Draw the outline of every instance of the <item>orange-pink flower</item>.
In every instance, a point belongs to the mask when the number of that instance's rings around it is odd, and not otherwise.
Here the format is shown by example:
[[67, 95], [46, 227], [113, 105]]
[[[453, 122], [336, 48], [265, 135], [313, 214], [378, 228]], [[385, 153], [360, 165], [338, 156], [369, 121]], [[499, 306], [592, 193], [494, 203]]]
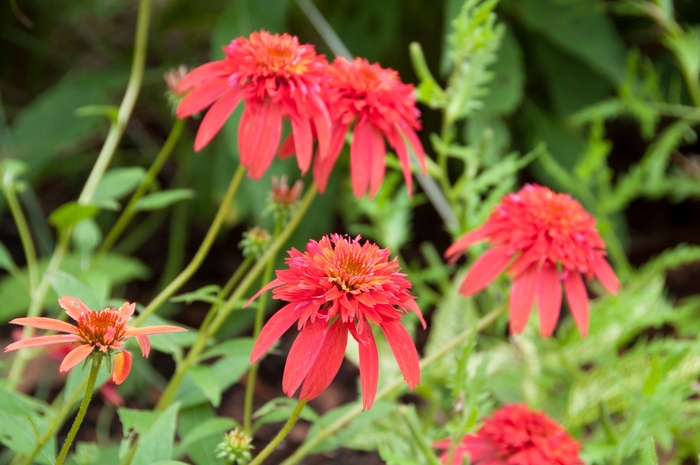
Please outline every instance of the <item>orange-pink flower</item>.
[[112, 379], [117, 384], [121, 384], [128, 376], [132, 361], [131, 354], [124, 349], [123, 340], [135, 336], [144, 357], [148, 357], [151, 348], [147, 335], [184, 331], [187, 329], [174, 326], [155, 326], [140, 328], [129, 326], [128, 322], [135, 311], [135, 303], [124, 303], [118, 310], [114, 308], [92, 311], [77, 298], [65, 296], [58, 299], [60, 305], [72, 319], [76, 321], [77, 326], [53, 318], [39, 317], [19, 318], [13, 319], [10, 323], [34, 328], [60, 332], [65, 334], [33, 337], [10, 344], [3, 350], [7, 352], [23, 348], [45, 346], [70, 342], [79, 344], [64, 357], [59, 370], [63, 372], [67, 372], [94, 352], [109, 354], [115, 352], [113, 363]]
[[314, 168], [314, 177], [321, 191], [323, 191], [343, 145], [348, 128], [354, 123], [352, 142], [350, 148], [350, 169], [354, 196], [360, 197], [369, 190], [370, 198], [376, 194], [384, 178], [386, 149], [385, 138], [396, 153], [401, 164], [408, 191], [412, 192], [411, 162], [408, 147], [414, 151], [424, 171], [426, 170], [424, 149], [415, 131], [421, 128], [419, 120], [420, 113], [415, 106], [415, 98], [412, 85], [402, 83], [396, 71], [384, 68], [377, 64], [370, 64], [366, 59], [358, 58], [349, 61], [342, 57], [337, 57], [328, 68], [328, 77], [326, 83], [328, 105], [334, 125], [329, 157], [317, 157]]
[[403, 314], [410, 310], [417, 314], [425, 328], [425, 323], [410, 291], [412, 285], [401, 272], [397, 259], [389, 261], [389, 251], [367, 241], [360, 245], [360, 237], [353, 239], [334, 234], [319, 241], [310, 241], [304, 253], [292, 248], [286, 261], [290, 269], [275, 272], [278, 277], [258, 292], [248, 303], [267, 290], [274, 289], [273, 298], [289, 302], [266, 323], [256, 341], [251, 356], [251, 363], [255, 363], [296, 322], [299, 333], [288, 355], [282, 382], [283, 391], [291, 397], [301, 385], [300, 399], [313, 399], [328, 387], [338, 371], [343, 359], [349, 332], [359, 345], [360, 373], [364, 409], [370, 408], [376, 394], [379, 366], [377, 349], [370, 322], [378, 325], [385, 335], [406, 381], [412, 390], [419, 382], [420, 376], [418, 354], [412, 339], [400, 321]]
[[245, 106], [238, 129], [238, 142], [241, 164], [247, 168], [254, 179], [260, 178], [272, 162], [280, 141], [283, 116], [291, 121], [299, 167], [304, 173], [310, 166], [313, 148], [313, 134], [318, 134], [320, 157], [326, 156], [331, 135], [331, 120], [326, 105], [320, 96], [320, 88], [327, 66], [325, 57], [317, 55], [312, 45], [300, 45], [296, 36], [282, 35], [261, 31], [252, 33], [249, 38], [237, 38], [223, 48], [226, 56], [223, 60], [208, 63], [191, 71], [181, 82], [180, 91], [190, 91], [177, 108], [177, 117], [184, 118], [212, 106], [203, 119], [195, 140], [195, 150], [199, 151], [211, 141], [240, 102], [245, 100]]
[[[486, 419], [480, 430], [475, 434], [465, 436], [456, 447], [450, 465], [461, 465], [464, 461], [464, 456], [468, 455], [471, 464], [478, 465], [584, 465], [579, 456], [580, 446], [563, 427], [543, 413], [531, 411], [526, 405], [512, 404], [503, 407], [494, 413], [492, 417]], [[450, 446], [450, 438], [434, 442], [435, 448], [449, 450]], [[443, 464], [448, 464], [448, 452], [444, 452], [440, 457]]]
[[605, 258], [605, 245], [595, 226], [595, 218], [585, 211], [581, 205], [569, 195], [555, 193], [546, 187], [535, 185], [527, 185], [518, 192], [505, 196], [483, 225], [465, 234], [446, 250], [445, 256], [454, 260], [474, 243], [488, 239], [493, 247], [476, 260], [468, 272], [460, 288], [461, 294], [472, 295], [481, 290], [507, 268], [510, 276], [514, 277], [509, 306], [510, 329], [512, 333], [521, 333], [529, 318], [533, 305], [537, 301], [541, 335], [547, 337], [553, 334], [559, 316], [562, 299], [562, 280], [571, 312], [582, 336], [587, 335], [589, 322], [589, 303], [583, 276], [590, 280], [594, 277], [611, 293], [616, 294], [620, 286], [618, 279]]

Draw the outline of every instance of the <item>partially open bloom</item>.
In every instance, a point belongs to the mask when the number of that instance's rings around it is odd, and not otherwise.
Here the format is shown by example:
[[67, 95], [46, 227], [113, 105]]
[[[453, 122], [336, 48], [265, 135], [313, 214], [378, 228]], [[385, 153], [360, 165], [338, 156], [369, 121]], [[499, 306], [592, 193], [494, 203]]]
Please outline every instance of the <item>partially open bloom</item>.
[[304, 173], [310, 166], [313, 148], [313, 134], [318, 134], [319, 150], [322, 157], [327, 154], [331, 130], [331, 121], [326, 105], [320, 96], [320, 86], [328, 65], [323, 55], [317, 55], [312, 45], [300, 45], [296, 36], [282, 35], [261, 31], [252, 33], [249, 38], [237, 38], [223, 48], [226, 56], [223, 60], [208, 63], [193, 70], [181, 82], [180, 91], [190, 90], [177, 108], [177, 117], [184, 118], [211, 106], [203, 119], [195, 140], [195, 150], [199, 151], [211, 141], [240, 102], [245, 100], [245, 106], [238, 129], [238, 142], [241, 164], [249, 169], [249, 174], [255, 179], [260, 178], [272, 162], [280, 141], [283, 116], [291, 121], [299, 167]]
[[[465, 454], [469, 456], [470, 463], [474, 465], [584, 465], [579, 456], [580, 446], [567, 432], [563, 427], [543, 413], [531, 411], [526, 405], [515, 404], [504, 406], [484, 421], [483, 427], [474, 435], [466, 435], [456, 447], [450, 465], [462, 465]], [[450, 438], [433, 443], [437, 449], [450, 449]], [[443, 464], [447, 464], [448, 452], [444, 452], [440, 457]]]
[[408, 191], [412, 192], [411, 162], [408, 147], [411, 147], [425, 172], [425, 152], [415, 130], [422, 128], [419, 119], [420, 113], [415, 106], [415, 98], [412, 85], [402, 83], [396, 71], [383, 68], [378, 64], [370, 64], [366, 59], [358, 58], [349, 61], [342, 57], [337, 57], [329, 68], [327, 82], [328, 104], [334, 124], [329, 156], [318, 158], [315, 163], [314, 176], [320, 190], [323, 191], [343, 145], [348, 128], [354, 123], [352, 143], [350, 149], [350, 167], [354, 195], [360, 197], [369, 190], [370, 198], [376, 194], [384, 178], [386, 149], [385, 138], [396, 153], [401, 164]]
[[343, 359], [349, 332], [359, 345], [360, 373], [364, 409], [370, 408], [375, 397], [378, 380], [378, 353], [370, 322], [379, 326], [384, 333], [407, 383], [412, 390], [420, 381], [418, 354], [412, 339], [400, 321], [402, 315], [410, 310], [416, 313], [425, 327], [425, 323], [410, 291], [411, 284], [402, 273], [396, 259], [389, 261], [389, 251], [367, 241], [360, 245], [360, 237], [353, 239], [334, 234], [308, 244], [304, 253], [292, 248], [286, 261], [290, 269], [275, 272], [278, 277], [258, 292], [251, 301], [267, 290], [274, 289], [273, 298], [289, 302], [270, 319], [263, 328], [252, 350], [251, 363], [258, 361], [271, 346], [296, 322], [299, 333], [288, 355], [283, 377], [283, 390], [290, 398], [303, 383], [300, 399], [313, 399], [328, 387], [338, 371]]
[[290, 187], [288, 184], [286, 176], [279, 178], [272, 176], [272, 188], [265, 211], [271, 213], [276, 221], [286, 225], [296, 209], [301, 194], [303, 189], [303, 182], [298, 180]]
[[454, 259], [476, 242], [487, 239], [493, 247], [476, 260], [467, 274], [459, 290], [465, 295], [476, 294], [507, 268], [510, 276], [514, 277], [509, 306], [510, 331], [519, 334], [526, 325], [535, 300], [537, 300], [541, 334], [546, 337], [553, 335], [560, 311], [562, 296], [562, 280], [571, 312], [582, 336], [587, 335], [589, 322], [589, 302], [582, 275], [589, 279], [596, 277], [607, 290], [614, 294], [619, 290], [620, 283], [605, 258], [605, 246], [595, 226], [595, 218], [585, 211], [581, 205], [569, 195], [555, 193], [546, 187], [528, 184], [518, 192], [504, 196], [500, 204], [496, 206], [486, 223], [462, 236], [445, 253], [446, 257]]
[[23, 348], [45, 346], [70, 342], [78, 344], [64, 358], [59, 368], [60, 372], [67, 372], [94, 352], [99, 352], [109, 355], [115, 352], [113, 363], [112, 379], [117, 384], [121, 384], [127, 377], [131, 368], [132, 358], [130, 353], [124, 349], [123, 340], [135, 336], [145, 358], [149, 356], [150, 344], [147, 335], [184, 331], [187, 329], [174, 326], [155, 326], [140, 328], [132, 327], [127, 324], [135, 309], [135, 303], [124, 303], [118, 310], [114, 308], [92, 311], [77, 298], [65, 296], [58, 299], [60, 305], [72, 319], [76, 321], [77, 327], [57, 319], [42, 317], [16, 318], [9, 322], [14, 324], [52, 331], [57, 331], [65, 334], [33, 337], [10, 344], [3, 350], [7, 352]]

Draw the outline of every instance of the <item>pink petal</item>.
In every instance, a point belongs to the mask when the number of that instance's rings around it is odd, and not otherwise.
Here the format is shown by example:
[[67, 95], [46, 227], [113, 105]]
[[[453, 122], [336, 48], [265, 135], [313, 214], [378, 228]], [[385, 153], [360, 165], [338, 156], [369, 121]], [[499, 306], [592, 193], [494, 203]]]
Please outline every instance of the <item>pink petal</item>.
[[139, 327], [139, 328], [128, 326], [124, 334], [124, 338], [143, 336], [158, 334], [168, 333], [173, 332], [183, 332], [188, 330], [181, 327], [176, 326], [164, 325], [159, 325], [157, 326]]
[[485, 224], [468, 232], [462, 236], [456, 241], [445, 251], [444, 256], [450, 263], [454, 263], [463, 252], [468, 248], [475, 243], [485, 239], [490, 235], [490, 230]]
[[553, 334], [560, 312], [562, 300], [562, 286], [557, 269], [550, 264], [545, 263], [540, 270], [538, 286], [538, 311], [540, 323], [540, 332], [543, 337], [549, 337]]
[[[262, 105], [256, 105], [256, 111], [250, 115], [244, 127], [239, 125], [239, 150], [241, 154], [245, 151], [248, 162], [249, 174], [255, 180], [259, 179], [265, 172], [271, 163], [277, 150], [280, 141], [282, 125], [282, 120], [280, 106], [274, 102]], [[241, 126], [245, 131], [241, 134]]]
[[302, 116], [292, 119], [292, 127], [294, 147], [296, 153], [298, 165], [302, 173], [306, 173], [311, 163], [313, 147], [313, 138], [309, 118]]
[[112, 379], [114, 383], [118, 385], [122, 383], [129, 375], [132, 364], [132, 356], [129, 351], [124, 350], [124, 351], [118, 353], [114, 356], [113, 363]]
[[403, 174], [409, 195], [411, 198], [413, 191], [411, 165], [409, 155], [404, 141], [399, 132], [394, 127], [390, 132], [386, 133], [387, 139], [394, 150], [401, 164]]
[[88, 344], [84, 344], [77, 347], [70, 352], [64, 359], [60, 366], [59, 371], [62, 372], [66, 372], [73, 368], [76, 365], [84, 360], [93, 352], [94, 348], [93, 346]]
[[325, 104], [319, 96], [312, 92], [309, 96], [309, 100], [314, 104], [316, 111], [314, 115], [313, 114], [314, 126], [318, 139], [318, 148], [319, 158], [324, 159], [329, 155], [332, 143], [331, 139], [333, 126], [327, 109]]
[[243, 305], [243, 308], [246, 308], [249, 304], [263, 293], [269, 290], [282, 285], [285, 283], [279, 279], [275, 279], [261, 289], [253, 296]]
[[372, 127], [366, 119], [361, 118], [354, 128], [350, 152], [350, 169], [354, 197], [362, 197], [368, 189], [371, 171], [372, 143]]
[[361, 337], [357, 332], [351, 322], [354, 338], [358, 341], [360, 369], [360, 377], [363, 401], [363, 410], [370, 409], [376, 396], [378, 382], [379, 368], [378, 353], [376, 344], [371, 326], [367, 323]]
[[290, 397], [294, 394], [315, 363], [322, 347], [326, 336], [328, 332], [328, 324], [326, 320], [321, 319], [317, 319], [314, 323], [308, 322], [299, 333], [292, 346], [288, 355], [283, 375], [282, 385], [283, 391]]
[[76, 341], [83, 341], [78, 335], [63, 335], [55, 335], [34, 337], [12, 343], [5, 347], [4, 352], [8, 352], [22, 348], [36, 347], [57, 344], [63, 344]]
[[317, 156], [314, 167], [313, 176], [318, 188], [319, 192], [323, 193], [325, 189], [333, 168], [342, 150], [345, 140], [345, 136], [347, 132], [347, 125], [339, 125], [333, 130], [328, 157], [324, 158]]
[[195, 113], [202, 111], [213, 103], [231, 88], [227, 77], [220, 77], [206, 81], [187, 94], [178, 105], [176, 112], [178, 118], [183, 118], [188, 117]]
[[216, 77], [217, 73], [225, 69], [226, 64], [222, 61], [213, 62], [207, 63], [196, 68], [189, 72], [182, 80], [179, 87], [178, 92], [184, 92], [206, 80], [208, 80]]
[[279, 148], [278, 147], [277, 155], [282, 159], [288, 158], [296, 153], [295, 140], [293, 133], [291, 133], [283, 140]]
[[409, 142], [410, 145], [415, 153], [417, 158], [420, 163], [423, 174], [427, 174], [427, 166], [425, 160], [425, 152], [421, 143], [416, 133], [410, 126], [406, 125], [407, 126], [400, 128], [403, 134]]
[[136, 306], [136, 303], [133, 303], [125, 302], [120, 308], [118, 311], [124, 316], [128, 319], [134, 314]]
[[515, 277], [511, 291], [509, 307], [509, 323], [511, 334], [520, 334], [526, 325], [533, 307], [537, 285], [538, 277], [538, 264], [533, 264], [523, 272]]
[[346, 346], [347, 346], [347, 335], [348, 331], [344, 324], [338, 318], [329, 328], [318, 356], [315, 362], [305, 377], [300, 395], [300, 399], [305, 399], [310, 400], [318, 396], [328, 387], [339, 370], [343, 360]]
[[150, 353], [150, 342], [147, 336], [141, 335], [137, 335], [139, 336], [136, 336], [137, 341], [141, 349], [143, 357], [148, 358], [148, 357]]
[[288, 329], [298, 320], [299, 316], [306, 307], [300, 306], [296, 303], [291, 303], [286, 305], [276, 312], [264, 326], [258, 336], [251, 353], [251, 364], [257, 362]]
[[219, 100], [214, 103], [204, 117], [201, 123], [195, 139], [194, 148], [196, 153], [209, 144], [238, 105], [244, 93], [238, 89], [232, 89], [223, 95]]
[[376, 195], [383, 181], [385, 173], [386, 149], [383, 136], [381, 134], [376, 128], [372, 127], [371, 162], [370, 189], [369, 197], [372, 198]]
[[63, 296], [58, 299], [59, 304], [66, 312], [71, 318], [77, 321], [81, 313], [91, 311], [88, 307], [78, 299], [73, 297], [67, 296]]
[[478, 292], [484, 288], [500, 274], [507, 266], [511, 258], [507, 253], [507, 246], [498, 246], [488, 250], [478, 258], [469, 270], [459, 290], [464, 295], [472, 295]]
[[41, 329], [55, 331], [59, 331], [73, 334], [77, 334], [77, 328], [70, 324], [57, 319], [41, 317], [30, 317], [26, 318], [17, 318], [10, 321], [10, 323], [19, 325], [32, 327], [37, 329]]
[[617, 277], [607, 261], [602, 255], [598, 255], [594, 261], [593, 266], [596, 277], [603, 286], [612, 294], [617, 294], [620, 288], [620, 283]]
[[575, 272], [569, 272], [564, 281], [567, 300], [572, 314], [582, 337], [587, 336], [589, 325], [589, 310], [588, 295], [582, 278], [580, 274]]
[[384, 321], [380, 326], [387, 339], [401, 371], [410, 389], [414, 389], [420, 382], [420, 371], [418, 354], [414, 342], [400, 321]]

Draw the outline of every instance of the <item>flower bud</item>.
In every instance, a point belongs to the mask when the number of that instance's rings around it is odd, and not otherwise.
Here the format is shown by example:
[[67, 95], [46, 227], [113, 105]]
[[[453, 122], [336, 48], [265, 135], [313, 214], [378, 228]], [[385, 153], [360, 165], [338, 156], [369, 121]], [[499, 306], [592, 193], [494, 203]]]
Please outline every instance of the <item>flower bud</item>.
[[217, 458], [222, 458], [229, 464], [244, 465], [250, 461], [252, 457], [250, 451], [254, 447], [250, 444], [253, 439], [245, 433], [236, 428], [224, 435], [224, 439], [217, 446], [215, 450]]

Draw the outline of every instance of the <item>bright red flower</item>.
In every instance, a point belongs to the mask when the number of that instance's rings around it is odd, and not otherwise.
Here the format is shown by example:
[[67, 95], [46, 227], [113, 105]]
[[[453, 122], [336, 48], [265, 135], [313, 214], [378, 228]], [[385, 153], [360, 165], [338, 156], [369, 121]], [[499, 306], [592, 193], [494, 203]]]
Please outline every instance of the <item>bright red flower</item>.
[[304, 173], [311, 164], [314, 131], [318, 136], [320, 156], [326, 156], [331, 132], [331, 122], [327, 108], [320, 96], [321, 81], [326, 72], [327, 63], [323, 55], [317, 55], [312, 45], [300, 45], [296, 36], [282, 35], [261, 31], [252, 33], [249, 38], [237, 38], [223, 48], [226, 56], [223, 60], [208, 63], [193, 70], [181, 81], [180, 92], [190, 90], [177, 108], [177, 117], [187, 117], [212, 105], [203, 119], [195, 140], [195, 150], [199, 151], [211, 141], [240, 102], [245, 99], [245, 106], [238, 129], [238, 142], [241, 164], [247, 168], [254, 179], [260, 178], [272, 162], [280, 141], [283, 116], [291, 121], [299, 167]]
[[348, 331], [359, 344], [360, 372], [364, 409], [370, 408], [375, 397], [378, 380], [378, 353], [370, 322], [379, 326], [385, 335], [406, 381], [412, 390], [420, 382], [419, 356], [412, 339], [400, 321], [402, 314], [410, 310], [418, 315], [425, 329], [425, 323], [410, 291], [412, 285], [400, 271], [397, 259], [389, 261], [389, 251], [367, 241], [361, 245], [359, 236], [353, 240], [334, 234], [308, 244], [304, 253], [292, 248], [286, 261], [290, 269], [275, 272], [278, 277], [258, 292], [248, 303], [267, 290], [274, 289], [273, 298], [289, 302], [270, 319], [263, 328], [254, 346], [251, 356], [251, 364], [259, 360], [270, 347], [296, 322], [299, 333], [289, 353], [283, 377], [283, 390], [290, 398], [302, 384], [300, 399], [313, 399], [329, 386], [343, 361]]
[[[480, 430], [475, 435], [466, 435], [456, 447], [451, 465], [462, 465], [464, 454], [468, 454], [471, 464], [476, 465], [584, 465], [579, 456], [580, 446], [567, 432], [563, 427], [543, 413], [533, 412], [526, 405], [514, 404], [505, 406], [494, 413], [492, 417], [486, 419]], [[450, 438], [433, 443], [437, 449], [450, 449]], [[443, 464], [447, 464], [448, 452], [444, 452], [440, 457]]]
[[414, 130], [421, 130], [419, 119], [420, 113], [415, 106], [415, 98], [412, 85], [402, 83], [396, 71], [383, 68], [378, 64], [370, 64], [366, 59], [358, 58], [349, 61], [341, 57], [337, 57], [328, 68], [328, 78], [326, 84], [328, 95], [328, 104], [334, 124], [329, 156], [317, 158], [314, 168], [314, 177], [322, 192], [342, 148], [348, 128], [354, 123], [352, 143], [350, 149], [350, 167], [354, 195], [359, 198], [369, 190], [370, 198], [376, 194], [384, 178], [386, 149], [384, 138], [398, 155], [409, 192], [412, 192], [411, 166], [408, 145], [415, 153], [425, 173], [426, 168], [424, 149]]
[[475, 261], [459, 289], [465, 295], [476, 294], [508, 267], [508, 274], [514, 277], [509, 307], [510, 329], [512, 333], [520, 333], [524, 329], [535, 301], [537, 300], [541, 334], [546, 337], [553, 335], [560, 311], [562, 296], [562, 280], [571, 312], [582, 336], [587, 335], [589, 320], [589, 302], [582, 274], [589, 280], [595, 276], [608, 291], [615, 294], [621, 285], [605, 258], [605, 246], [595, 226], [595, 218], [586, 212], [580, 204], [569, 195], [555, 193], [546, 187], [535, 185], [527, 185], [518, 192], [505, 196], [484, 224], [461, 237], [445, 252], [445, 256], [453, 260], [474, 243], [486, 239], [494, 246]]
[[184, 331], [187, 329], [174, 326], [155, 326], [140, 328], [132, 327], [127, 324], [135, 309], [135, 303], [124, 303], [119, 310], [112, 308], [92, 311], [78, 299], [67, 296], [58, 299], [60, 305], [72, 319], [77, 322], [77, 327], [57, 319], [41, 317], [17, 318], [9, 322], [14, 324], [52, 331], [57, 331], [65, 334], [33, 337], [10, 344], [3, 350], [7, 352], [23, 348], [62, 344], [68, 342], [79, 343], [65, 357], [59, 368], [60, 372], [67, 372], [94, 352], [98, 351], [107, 354], [115, 352], [113, 363], [112, 379], [117, 384], [121, 384], [129, 374], [132, 358], [130, 353], [124, 349], [122, 341], [135, 336], [145, 358], [149, 356], [150, 344], [147, 335]]

